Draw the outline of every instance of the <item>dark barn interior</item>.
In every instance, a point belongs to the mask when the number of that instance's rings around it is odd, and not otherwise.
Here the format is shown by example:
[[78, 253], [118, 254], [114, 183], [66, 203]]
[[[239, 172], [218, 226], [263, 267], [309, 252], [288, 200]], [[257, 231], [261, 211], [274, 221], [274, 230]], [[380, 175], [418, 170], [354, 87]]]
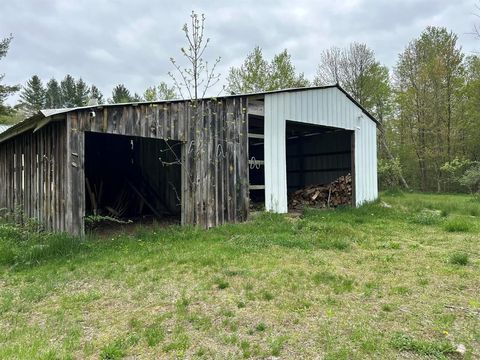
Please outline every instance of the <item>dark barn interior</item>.
[[249, 160], [249, 174], [250, 190], [249, 195], [251, 204], [254, 208], [258, 207], [260, 208], [264, 206], [265, 200], [265, 192], [264, 188], [265, 180], [264, 161], [265, 157], [264, 150], [264, 117], [260, 116], [250, 115], [248, 124], [249, 132], [248, 154]]
[[181, 154], [181, 142], [148, 138], [85, 132], [85, 193], [86, 215], [94, 215], [109, 216], [120, 219], [138, 221], [148, 219], [162, 220], [166, 219], [180, 221], [181, 207], [181, 172], [179, 161]]
[[302, 123], [286, 121], [286, 142], [287, 182], [288, 194], [311, 185], [327, 184], [342, 176], [353, 173], [352, 168], [352, 131]]

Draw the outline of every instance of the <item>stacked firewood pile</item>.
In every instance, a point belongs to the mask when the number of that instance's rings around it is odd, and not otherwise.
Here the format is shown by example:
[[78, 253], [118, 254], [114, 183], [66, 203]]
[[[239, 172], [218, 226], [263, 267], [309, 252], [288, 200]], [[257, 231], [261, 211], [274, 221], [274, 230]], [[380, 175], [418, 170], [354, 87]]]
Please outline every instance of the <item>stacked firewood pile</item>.
[[329, 184], [313, 185], [307, 186], [292, 193], [289, 200], [289, 207], [292, 209], [299, 209], [306, 206], [325, 208], [326, 207], [335, 207], [341, 205], [350, 205], [352, 202], [352, 180], [351, 173], [338, 178]]

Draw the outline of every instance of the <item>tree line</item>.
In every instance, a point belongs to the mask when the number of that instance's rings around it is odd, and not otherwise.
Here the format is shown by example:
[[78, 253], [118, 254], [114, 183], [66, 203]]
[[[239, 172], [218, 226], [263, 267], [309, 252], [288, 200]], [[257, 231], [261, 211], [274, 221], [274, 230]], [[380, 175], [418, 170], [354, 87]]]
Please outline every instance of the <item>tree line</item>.
[[[401, 187], [432, 191], [480, 190], [480, 59], [478, 55], [465, 54], [459, 45], [457, 35], [443, 27], [427, 27], [420, 35], [409, 43], [399, 55], [395, 66], [390, 69], [378, 61], [373, 50], [365, 44], [354, 42], [343, 48], [332, 47], [321, 52], [314, 78], [310, 80], [295, 68], [291, 56], [286, 49], [267, 60], [259, 46], [254, 47], [240, 66], [230, 68], [223, 89], [230, 94], [237, 94], [307, 86], [339, 84], [379, 120], [379, 178], [383, 187]], [[38, 76], [33, 76], [21, 90], [19, 107], [28, 112], [34, 112], [43, 107], [72, 107], [105, 102], [102, 95], [95, 85], [88, 86], [81, 78], [76, 80], [68, 74], [61, 82], [50, 79], [44, 87]], [[170, 99], [182, 96], [180, 87], [162, 83], [157, 86], [147, 88], [142, 95], [130, 92], [123, 84], [116, 85], [108, 102], [114, 103]], [[18, 86], [0, 85], [0, 115], [13, 111], [3, 104], [7, 95], [18, 90]], [[6, 55], [11, 37], [0, 42], [0, 58]]]
[[171, 99], [177, 97], [174, 89], [163, 82], [156, 86], [148, 87], [142, 95], [135, 93], [131, 93], [124, 84], [118, 84], [112, 89], [111, 97], [105, 100], [103, 95], [96, 85], [87, 85], [82, 78], [76, 79], [72, 76], [68, 74], [60, 82], [53, 78], [48, 81], [44, 87], [42, 80], [37, 75], [33, 75], [20, 90], [20, 100], [16, 108], [23, 113], [22, 115], [29, 116], [43, 109], [68, 108], [107, 103], [122, 103]]

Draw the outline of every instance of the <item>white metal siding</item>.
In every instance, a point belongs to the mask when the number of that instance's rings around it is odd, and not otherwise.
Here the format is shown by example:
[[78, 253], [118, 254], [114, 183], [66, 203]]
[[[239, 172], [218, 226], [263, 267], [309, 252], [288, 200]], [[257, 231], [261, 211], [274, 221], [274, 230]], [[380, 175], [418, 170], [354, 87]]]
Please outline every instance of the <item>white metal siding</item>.
[[267, 210], [284, 213], [288, 211], [287, 194], [285, 134], [286, 130], [286, 120], [346, 129], [355, 131], [355, 168], [356, 200], [357, 205], [376, 199], [378, 195], [377, 181], [376, 124], [363, 113], [361, 109], [348, 99], [346, 95], [337, 88], [328, 88], [269, 94], [265, 95], [265, 204]]

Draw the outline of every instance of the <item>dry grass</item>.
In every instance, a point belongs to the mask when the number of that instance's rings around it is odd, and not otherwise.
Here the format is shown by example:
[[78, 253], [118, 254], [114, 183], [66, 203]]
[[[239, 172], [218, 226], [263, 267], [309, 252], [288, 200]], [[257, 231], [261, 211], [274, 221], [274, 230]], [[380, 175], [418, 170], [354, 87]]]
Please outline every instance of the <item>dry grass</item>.
[[[0, 358], [30, 359], [203, 358], [289, 358], [352, 359], [377, 358], [455, 358], [456, 344], [465, 344], [467, 351], [466, 358], [480, 358], [480, 241], [480, 205], [463, 196], [413, 195], [385, 196], [381, 199], [393, 207], [387, 208], [378, 203], [355, 209], [346, 209], [328, 212], [309, 210], [302, 217], [294, 218], [270, 214], [257, 214], [248, 224], [230, 225], [207, 231], [175, 227], [145, 230], [132, 235], [119, 235], [112, 239], [92, 239], [54, 259], [47, 253], [25, 262], [20, 255], [5, 258], [0, 277]], [[0, 241], [12, 244], [12, 229], [0, 234]], [[453, 260], [459, 254], [466, 254], [468, 262]], [[458, 231], [460, 225], [468, 221], [467, 231]], [[450, 221], [456, 225], [453, 232], [447, 225]]]

